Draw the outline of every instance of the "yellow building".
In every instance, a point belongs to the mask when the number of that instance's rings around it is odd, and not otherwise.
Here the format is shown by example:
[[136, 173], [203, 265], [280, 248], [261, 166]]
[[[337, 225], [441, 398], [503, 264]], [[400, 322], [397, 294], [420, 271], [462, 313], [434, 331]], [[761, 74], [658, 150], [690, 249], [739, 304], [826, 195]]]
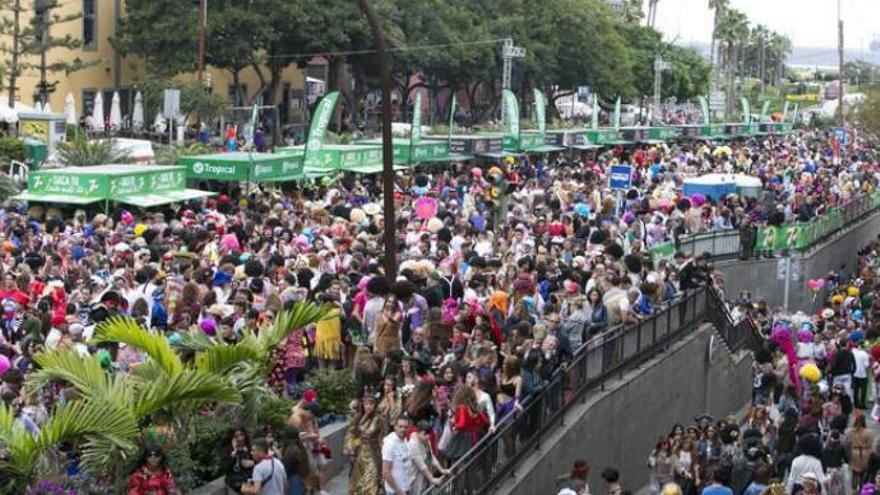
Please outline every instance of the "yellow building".
[[[67, 35], [83, 40], [83, 47], [76, 50], [57, 48], [50, 52], [48, 59], [49, 64], [56, 60], [79, 58], [95, 64], [66, 76], [62, 73], [49, 74], [48, 80], [59, 80], [56, 90], [48, 97], [53, 112], [63, 113], [67, 93], [74, 94], [78, 116], [92, 107], [97, 92], [103, 92], [104, 116], [108, 115], [113, 92], [119, 91], [123, 118], [130, 115], [138, 82], [144, 80], [147, 76], [145, 65], [139, 57], [121, 57], [109, 41], [115, 34], [119, 19], [124, 15], [125, 0], [61, 0], [62, 6], [55, 12], [60, 15], [80, 14], [82, 18], [54, 25], [52, 35], [60, 37]], [[284, 117], [297, 115], [303, 106], [305, 81], [305, 73], [293, 65], [284, 72], [276, 102], [287, 102], [281, 109], [282, 122], [287, 121]], [[18, 78], [16, 100], [32, 107], [38, 100], [39, 73], [35, 70], [27, 70]], [[235, 103], [233, 97], [232, 76], [229, 71], [208, 67], [206, 71], [211, 84], [211, 91], [228, 97], [231, 104]], [[246, 100], [252, 97], [260, 85], [257, 75], [251, 67], [240, 73], [240, 82]], [[158, 109], [144, 109], [149, 123]], [[21, 0], [26, 12], [33, 0]], [[28, 16], [22, 13], [22, 25], [26, 24]], [[8, 76], [3, 86], [9, 87]], [[36, 56], [27, 62], [36, 63]], [[195, 78], [195, 74], [180, 76]], [[3, 95], [3, 101], [8, 94], [6, 90]], [[198, 55], [193, 51], [193, 59]]]

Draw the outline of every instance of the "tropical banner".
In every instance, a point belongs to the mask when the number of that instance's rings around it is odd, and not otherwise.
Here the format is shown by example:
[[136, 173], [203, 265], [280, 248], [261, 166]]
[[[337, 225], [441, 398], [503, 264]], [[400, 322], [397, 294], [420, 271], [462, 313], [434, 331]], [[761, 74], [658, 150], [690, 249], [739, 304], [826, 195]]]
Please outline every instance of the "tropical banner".
[[783, 105], [782, 117], [782, 121], [783, 123], [787, 122], [788, 114], [789, 102], [786, 100]]
[[307, 166], [311, 163], [310, 157], [315, 157], [317, 152], [321, 150], [326, 132], [333, 115], [335, 106], [339, 97], [339, 91], [333, 91], [322, 98], [314, 112], [309, 131], [308, 139], [306, 145], [304, 161]]
[[546, 102], [541, 91], [536, 88], [534, 89], [535, 111], [535, 117], [538, 130], [540, 134], [544, 135], [546, 131], [546, 123], [545, 119], [546, 109]]
[[450, 104], [449, 126], [448, 133], [448, 140], [451, 142], [454, 131], [454, 119], [456, 111], [456, 96], [453, 92]]
[[598, 129], [599, 125], [599, 114], [598, 95], [593, 95], [593, 106], [591, 118], [591, 129]]
[[618, 97], [615, 104], [613, 123], [614, 129], [620, 129], [621, 107], [621, 101], [620, 97]]
[[745, 97], [741, 97], [741, 104], [743, 116], [742, 115], [743, 120], [743, 124], [747, 125], [751, 123], [751, 111], [750, 102]]
[[421, 93], [417, 91], [413, 105], [413, 114], [411, 130], [411, 144], [418, 144], [421, 139], [421, 115], [422, 105]]
[[759, 122], [764, 122], [764, 121], [767, 116], [767, 111], [768, 113], [770, 103], [769, 100], [765, 100], [762, 106], [761, 112], [760, 115]]
[[703, 123], [703, 125], [710, 125], [710, 111], [708, 101], [706, 97], [701, 94], [698, 99], [700, 106]]
[[520, 123], [519, 116], [518, 105], [515, 94], [510, 90], [505, 89], [503, 92], [503, 103], [505, 110], [505, 115], [507, 132], [508, 134], [517, 138], [519, 137], [519, 127]]

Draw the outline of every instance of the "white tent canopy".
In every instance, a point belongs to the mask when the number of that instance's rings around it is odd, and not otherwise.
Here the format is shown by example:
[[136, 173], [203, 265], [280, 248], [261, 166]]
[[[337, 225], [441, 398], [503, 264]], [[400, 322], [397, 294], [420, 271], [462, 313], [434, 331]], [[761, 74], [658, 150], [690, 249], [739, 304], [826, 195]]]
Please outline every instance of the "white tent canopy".
[[8, 99], [2, 98], [0, 101], [0, 121], [11, 124], [19, 121], [18, 113], [31, 113], [35, 112], [35, 109], [27, 106], [17, 101], [14, 104], [14, 109], [8, 106]]
[[105, 128], [104, 117], [104, 107], [102, 94], [99, 90], [96, 95], [92, 114], [91, 125], [93, 131], [99, 132], [103, 132]]

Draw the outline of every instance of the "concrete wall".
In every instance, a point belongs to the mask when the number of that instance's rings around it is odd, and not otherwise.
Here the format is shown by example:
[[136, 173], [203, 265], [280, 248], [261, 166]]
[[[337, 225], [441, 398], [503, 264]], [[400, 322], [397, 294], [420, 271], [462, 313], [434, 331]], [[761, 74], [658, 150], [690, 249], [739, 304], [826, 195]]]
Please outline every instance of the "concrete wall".
[[[748, 351], [734, 357], [709, 325], [705, 325], [638, 369], [626, 374], [620, 379], [606, 384], [604, 390], [590, 393], [587, 401], [568, 412], [562, 425], [542, 442], [539, 450], [528, 456], [516, 470], [516, 474], [501, 485], [498, 493], [520, 495], [549, 492], [557, 476], [566, 472], [575, 459], [586, 459], [592, 467], [589, 483], [593, 493], [603, 493], [604, 489], [599, 476], [604, 467], [614, 467], [621, 471], [621, 481], [624, 487], [634, 492], [648, 483], [649, 473], [645, 463], [658, 437], [668, 433], [674, 423], [692, 423], [695, 416], [706, 411], [718, 417], [738, 412], [750, 399], [752, 358]], [[710, 338], [715, 339], [710, 366], [708, 349]]]
[[[820, 304], [821, 300], [814, 302], [812, 293], [806, 286], [807, 280], [825, 277], [832, 270], [841, 270], [848, 275], [857, 269], [857, 252], [880, 234], [880, 213], [876, 213], [861, 222], [826, 241], [808, 252], [791, 256], [788, 304], [789, 309], [811, 312]], [[777, 258], [743, 261], [732, 261], [716, 263], [716, 267], [723, 273], [725, 290], [728, 299], [733, 299], [743, 290], [751, 290], [753, 300], [764, 299], [772, 306], [783, 306], [785, 297], [785, 287], [784, 266], [787, 260]]]

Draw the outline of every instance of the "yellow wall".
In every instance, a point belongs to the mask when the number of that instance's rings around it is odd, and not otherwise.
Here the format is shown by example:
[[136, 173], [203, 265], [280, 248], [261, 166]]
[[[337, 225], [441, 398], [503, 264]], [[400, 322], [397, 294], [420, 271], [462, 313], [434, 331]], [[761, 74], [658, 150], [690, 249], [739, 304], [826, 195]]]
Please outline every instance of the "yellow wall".
[[[125, 0], [96, 0], [96, 16], [97, 20], [96, 45], [93, 49], [84, 48], [75, 50], [55, 49], [50, 53], [49, 63], [55, 60], [79, 58], [87, 62], [98, 61], [94, 65], [66, 76], [62, 73], [49, 74], [49, 80], [60, 80], [55, 92], [48, 96], [53, 112], [63, 113], [65, 97], [70, 92], [74, 95], [78, 115], [83, 112], [83, 91], [111, 91], [117, 88], [117, 78], [120, 88], [136, 88], [137, 82], [147, 77], [143, 61], [136, 57], [126, 57], [118, 61], [118, 76], [115, 52], [109, 40], [115, 33], [117, 1], [123, 15]], [[27, 70], [18, 78], [16, 99], [29, 106], [34, 105], [39, 75], [37, 70]], [[209, 67], [214, 92], [225, 97], [232, 82], [230, 72]], [[83, 19], [78, 19], [53, 26], [53, 36], [69, 35], [80, 40], [83, 34]], [[301, 90], [304, 86], [304, 73], [293, 65], [285, 71], [276, 101], [280, 101], [283, 83], [289, 83], [292, 88]], [[256, 72], [249, 68], [241, 73], [241, 83], [248, 86], [248, 97], [252, 96], [260, 86]], [[82, 14], [83, 0], [62, 0], [57, 13], [62, 16], [69, 14]], [[28, 11], [22, 13], [22, 25], [28, 21]], [[32, 7], [32, 0], [22, 0], [23, 6]], [[149, 119], [156, 109], [145, 109]], [[3, 44], [11, 44], [9, 37], [4, 37]], [[33, 56], [29, 63], [39, 62]], [[195, 74], [181, 76], [195, 78]], [[8, 87], [8, 77], [3, 86]], [[5, 101], [7, 90], [2, 95]]]

